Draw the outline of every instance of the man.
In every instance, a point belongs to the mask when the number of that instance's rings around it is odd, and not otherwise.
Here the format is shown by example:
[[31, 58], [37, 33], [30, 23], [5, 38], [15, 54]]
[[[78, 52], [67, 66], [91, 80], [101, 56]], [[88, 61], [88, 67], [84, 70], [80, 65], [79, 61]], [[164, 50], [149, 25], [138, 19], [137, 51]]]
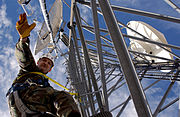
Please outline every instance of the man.
[[[7, 94], [9, 96], [8, 100], [10, 111], [12, 117], [52, 117], [50, 116], [57, 117], [80, 117], [80, 114], [76, 105], [71, 95], [68, 93], [64, 91], [58, 91], [52, 88], [48, 82], [48, 78], [47, 80], [44, 75], [50, 72], [52, 68], [54, 65], [53, 59], [49, 56], [44, 56], [39, 59], [37, 63], [37, 66], [36, 64], [33, 57], [29, 47], [30, 39], [28, 38], [30, 35], [31, 30], [37, 25], [34, 23], [30, 25], [28, 25], [28, 24], [25, 12], [24, 14], [20, 14], [19, 19], [19, 20], [16, 24], [16, 28], [20, 36], [20, 38], [17, 44], [16, 45], [15, 54], [20, 67], [21, 68], [19, 72], [18, 76], [14, 81], [11, 88], [10, 89]], [[43, 76], [42, 73], [44, 74]]]

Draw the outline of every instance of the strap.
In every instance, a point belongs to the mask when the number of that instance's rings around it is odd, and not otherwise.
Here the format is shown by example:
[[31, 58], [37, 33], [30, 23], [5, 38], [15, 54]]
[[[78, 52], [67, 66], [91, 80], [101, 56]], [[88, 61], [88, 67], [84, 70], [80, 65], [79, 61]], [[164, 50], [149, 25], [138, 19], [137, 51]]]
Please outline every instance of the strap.
[[22, 83], [17, 83], [13, 85], [12, 84], [11, 89], [10, 87], [7, 93], [6, 92], [6, 97], [11, 93], [15, 91], [21, 90], [29, 86], [26, 82], [26, 84]]
[[26, 113], [31, 114], [39, 114], [36, 112], [32, 111], [27, 108], [20, 98], [18, 94], [18, 91], [15, 91], [13, 92], [15, 103], [19, 111], [21, 112], [22, 116], [22, 117], [26, 117]]
[[27, 73], [26, 73], [16, 78], [13, 82], [14, 84], [15, 82], [15, 81], [20, 79], [22, 77], [31, 73], [29, 72]]
[[42, 75], [43, 76], [54, 83], [68, 91], [70, 90], [56, 81], [52, 79], [44, 74], [40, 72], [30, 72], [30, 73]]
[[[40, 72], [29, 72], [27, 73], [22, 75], [16, 78], [17, 80], [24, 76], [28, 74], [37, 74], [43, 76], [47, 79], [51, 81], [57, 85], [68, 91], [70, 91], [70, 90], [61, 84], [51, 78]], [[71, 94], [69, 95], [74, 95], [78, 96], [78, 93], [74, 93], [68, 92]], [[14, 80], [14, 82], [15, 82], [15, 81]]]
[[[40, 72], [29, 72], [31, 73], [38, 74], [43, 76], [57, 85], [63, 88], [68, 91], [70, 91], [70, 90], [61, 84], [51, 78]], [[77, 96], [79, 94], [75, 93], [74, 93], [68, 92], [72, 95], [76, 95]]]

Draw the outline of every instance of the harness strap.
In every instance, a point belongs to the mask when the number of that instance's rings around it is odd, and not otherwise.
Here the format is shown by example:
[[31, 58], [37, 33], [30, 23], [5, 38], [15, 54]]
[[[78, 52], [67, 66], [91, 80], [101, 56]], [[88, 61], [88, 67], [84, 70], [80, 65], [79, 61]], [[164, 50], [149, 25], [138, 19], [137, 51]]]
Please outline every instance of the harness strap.
[[[8, 91], [7, 95], [9, 95], [11, 92], [11, 90], [14, 97], [15, 103], [18, 109], [21, 112], [21, 115], [22, 117], [27, 117], [27, 115], [31, 115], [31, 117], [40, 117], [43, 113], [39, 112], [32, 111], [22, 101], [21, 98], [19, 97], [18, 90], [20, 88], [21, 89], [21, 88], [24, 88], [24, 86], [18, 87], [18, 89], [14, 89], [14, 87], [11, 87], [10, 90]], [[65, 89], [65, 90], [69, 91], [69, 89], [63, 86], [64, 86], [57, 82], [56, 81], [48, 77], [49, 77], [42, 73], [41, 72], [29, 72], [29, 73], [27, 73], [28, 74], [32, 73], [32, 74], [38, 74], [44, 76], [46, 79], [51, 80], [52, 82]], [[77, 93], [71, 93], [71, 92], [69, 92], [71, 95], [75, 95], [78, 96], [78, 94]], [[17, 80], [20, 79], [22, 76], [25, 76], [26, 74], [24, 74], [18, 77]], [[54, 115], [51, 115], [53, 117]], [[46, 113], [44, 113], [46, 115]], [[49, 115], [49, 114], [48, 115]]]
[[[47, 79], [51, 81], [57, 85], [68, 91], [69, 91], [71, 90], [67, 88], [61, 84], [51, 78], [40, 72], [29, 72], [27, 73], [22, 75], [15, 79], [17, 79], [17, 80], [24, 76], [28, 74], [37, 74], [43, 76]], [[70, 95], [74, 95], [78, 96], [78, 93], [75, 93], [69, 92]], [[14, 82], [15, 82], [15, 81], [14, 80]]]
[[18, 91], [14, 91], [13, 94], [16, 106], [20, 112], [21, 113], [21, 117], [56, 117], [56, 115], [51, 114], [53, 113], [47, 112], [38, 112], [32, 111], [24, 104], [19, 96]]
[[40, 72], [30, 72], [30, 73], [42, 75], [43, 76], [54, 83], [68, 91], [70, 90], [64, 86], [56, 81], [52, 79], [44, 74]]
[[32, 111], [28, 109], [24, 103], [23, 103], [18, 94], [18, 91], [15, 91], [13, 92], [15, 103], [18, 109], [21, 113], [22, 117], [26, 117], [26, 114], [30, 114], [35, 115], [32, 117], [38, 117], [40, 114], [37, 112]]

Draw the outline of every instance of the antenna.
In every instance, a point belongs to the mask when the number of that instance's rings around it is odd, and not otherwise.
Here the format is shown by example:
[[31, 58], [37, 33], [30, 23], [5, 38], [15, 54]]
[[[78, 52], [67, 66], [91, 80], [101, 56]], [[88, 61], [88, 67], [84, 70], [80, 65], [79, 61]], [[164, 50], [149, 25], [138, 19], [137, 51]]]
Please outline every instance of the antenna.
[[47, 16], [47, 18], [49, 21], [49, 26], [50, 24], [52, 31], [51, 29], [51, 34], [49, 31], [48, 27], [44, 21], [42, 25], [42, 26], [39, 32], [38, 33], [39, 36], [38, 37], [36, 42], [35, 51], [35, 55], [47, 47], [48, 47], [49, 43], [52, 43], [49, 45], [52, 45], [53, 44], [52, 39], [53, 37], [53, 40], [56, 36], [61, 25], [63, 18], [62, 18], [63, 16], [62, 11], [63, 13], [63, 8], [61, 0], [55, 0], [55, 1], [50, 10], [48, 14], [49, 15], [49, 19]]
[[[151, 26], [143, 22], [139, 21], [131, 21], [126, 25], [130, 28], [134, 30], [127, 29], [127, 34], [130, 36], [138, 37], [143, 39], [145, 40], [147, 40], [147, 39], [155, 42], [159, 42], [162, 43], [167, 44], [167, 42], [163, 34]], [[148, 43], [144, 41], [135, 40], [132, 38], [130, 38], [130, 48], [131, 50], [143, 53], [148, 54], [155, 56], [164, 58], [173, 60], [173, 58], [169, 52], [160, 47], [156, 44]], [[153, 57], [148, 56], [144, 56], [144, 60], [145, 59], [149, 61], [158, 62], [167, 62], [167, 60], [160, 59]], [[142, 58], [138, 57], [135, 59], [142, 60]], [[147, 37], [144, 39], [141, 35], [146, 36], [144, 37]], [[168, 49], [170, 51], [172, 50], [169, 48], [165, 48]], [[142, 35], [137, 34], [140, 33]]]

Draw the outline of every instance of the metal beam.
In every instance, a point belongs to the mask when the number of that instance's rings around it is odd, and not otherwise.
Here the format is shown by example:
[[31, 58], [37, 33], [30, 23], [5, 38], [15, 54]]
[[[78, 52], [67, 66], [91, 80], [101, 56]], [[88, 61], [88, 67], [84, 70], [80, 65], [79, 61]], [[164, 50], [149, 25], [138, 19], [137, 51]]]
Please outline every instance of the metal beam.
[[[118, 21], [118, 24], [123, 26], [129, 29], [137, 34], [141, 36], [145, 39], [149, 39], [140, 33], [129, 27], [122, 23], [123, 22]], [[178, 58], [180, 58], [179, 56], [172, 52], [168, 49], [165, 49], [167, 48], [160, 46], [162, 45], [157, 45], [168, 52]]]
[[174, 60], [165, 58], [163, 57], [156, 56], [149, 54], [147, 54], [140, 52], [129, 50], [129, 52], [134, 53], [136, 53], [142, 55], [151, 57], [160, 59], [169, 61], [174, 62]]
[[116, 51], [120, 63], [125, 76], [126, 81], [128, 85], [129, 90], [131, 94], [137, 113], [139, 117], [152, 117], [152, 116], [151, 112], [141, 85], [137, 75], [131, 59], [129, 54], [125, 43], [121, 32], [117, 23], [117, 21], [114, 14], [113, 13], [112, 9], [108, 0], [98, 0], [101, 9], [107, 26]]
[[[129, 27], [122, 23], [118, 21], [118, 24], [122, 25], [127, 28], [136, 33], [142, 36], [143, 38], [136, 37], [124, 34], [122, 35], [125, 37], [126, 37], [137, 40], [146, 42], [158, 45], [160, 47], [168, 52], [174, 56], [180, 59], [180, 56], [179, 56], [176, 54], [170, 51], [169, 49], [165, 48], [166, 47], [172, 48], [175, 49], [180, 50], [180, 47], [178, 46], [173, 45], [169, 44], [166, 44], [158, 42], [153, 41], [143, 35]], [[91, 30], [95, 28], [88, 26], [83, 26], [85, 29], [92, 33], [95, 33]], [[108, 33], [108, 31], [104, 29], [99, 30], [107, 33]], [[101, 38], [104, 39], [108, 40], [110, 42], [108, 39], [100, 35]]]
[[109, 107], [107, 94], [107, 90], [105, 77], [104, 66], [103, 58], [102, 49], [101, 41], [100, 37], [99, 24], [97, 11], [96, 0], [91, 0], [91, 4], [93, 17], [94, 26], [96, 43], [97, 53], [99, 66], [100, 68], [100, 74], [102, 86], [102, 100], [104, 108], [105, 111], [109, 111]]
[[100, 93], [98, 92], [98, 88], [95, 76], [91, 63], [88, 53], [88, 52], [84, 38], [83, 32], [81, 26], [82, 28], [81, 24], [79, 12], [77, 7], [75, 3], [74, 5], [74, 13], [77, 25], [77, 26], [79, 33], [81, 42], [83, 49], [84, 57], [86, 65], [88, 69], [87, 69], [89, 72], [89, 74], [91, 78], [94, 89], [94, 91], [95, 91], [98, 93], [95, 93], [98, 104], [98, 105], [101, 113], [102, 112], [104, 111], [101, 98]]
[[129, 96], [123, 105], [120, 111], [117, 115], [116, 117], [119, 117], [122, 113], [125, 108], [130, 100], [131, 100], [131, 97]]
[[[122, 35], [125, 37], [126, 37], [136, 40], [138, 40], [150, 43], [163, 46], [175, 49], [180, 50], [180, 47], [178, 46], [173, 45], [169, 44], [166, 44], [155, 41], [153, 41], [148, 38], [146, 39], [142, 38], [129, 35], [125, 34]], [[84, 24], [83, 28], [87, 29], [89, 31], [92, 33], [95, 33], [90, 31], [91, 30], [95, 29], [94, 28], [89, 26], [85, 26]], [[101, 32], [109, 33], [108, 32], [106, 29], [100, 29]]]
[[180, 50], [180, 47], [179, 46], [175, 46], [170, 44], [165, 44], [160, 42], [149, 40], [151, 39], [144, 39], [137, 37], [124, 34], [122, 35], [125, 37], [126, 37], [130, 38], [134, 40], [137, 40], [150, 43], [152, 44], [159, 45], [171, 48], [175, 49]]
[[113, 10], [125, 12], [138, 15], [149, 17], [157, 19], [159, 19], [172, 22], [176, 23], [180, 23], [180, 19], [178, 18], [173, 17], [160, 14], [153, 13], [139, 10], [128, 8], [116, 6], [113, 5], [111, 6]]
[[[78, 46], [77, 38], [75, 29], [75, 25], [72, 25], [71, 28], [72, 34], [74, 41], [76, 53], [79, 65], [80, 73], [81, 73], [81, 77], [83, 82], [82, 81], [83, 85], [83, 89], [87, 91], [84, 93], [87, 93], [85, 94], [90, 93], [90, 87], [87, 86], [85, 75], [83, 68], [82, 61], [81, 60], [79, 51]], [[92, 114], [95, 114], [95, 106], [93, 104], [93, 99], [92, 94], [88, 95], [87, 96], [87, 97], [90, 103], [90, 107]], [[87, 109], [88, 114], [89, 112], [89, 110]], [[80, 96], [82, 95], [84, 94], [80, 94]]]
[[[71, 39], [70, 43], [71, 43], [69, 47], [69, 59], [68, 68], [70, 72], [70, 79], [72, 83], [71, 83], [74, 87], [76, 90], [78, 94], [80, 94], [84, 92], [84, 88], [80, 88], [82, 87], [82, 82], [78, 73], [79, 73], [77, 67], [77, 65], [75, 53], [73, 41]], [[82, 113], [83, 117], [87, 117], [85, 111], [84, 105], [83, 103], [79, 103], [80, 105], [81, 111], [81, 115]], [[82, 97], [81, 100], [84, 100], [84, 97]], [[79, 98], [78, 101], [80, 100]]]
[[[172, 17], [159, 14], [152, 13], [138, 10], [134, 9], [124, 8], [126, 7], [121, 7], [113, 6], [113, 5], [111, 6], [113, 10], [118, 9], [123, 9], [122, 11], [126, 12], [125, 11], [129, 13], [133, 13], [139, 15], [150, 17], [159, 19], [173, 22], [178, 23], [180, 23], [180, 19], [178, 18], [176, 18]], [[171, 54], [178, 58], [180, 58], [180, 57], [169, 50], [165, 48], [160, 45], [157, 45], [162, 48]], [[89, 8], [90, 4], [89, 2], [84, 2], [81, 4], [84, 4], [88, 6]], [[118, 22], [119, 24], [125, 26], [125, 27], [130, 29], [132, 30], [134, 30], [130, 28], [119, 22]], [[134, 33], [135, 31], [138, 35], [139, 34], [144, 37], [144, 36], [139, 33], [138, 34], [135, 30]], [[102, 14], [100, 10], [97, 11], [99, 11], [98, 13]], [[149, 39], [147, 38], [145, 37], [145, 39]], [[97, 4], [98, 6], [100, 5], [98, 4]]]
[[179, 100], [179, 97], [178, 97], [166, 105], [162, 108], [161, 108], [159, 112], [163, 111], [164, 110]]
[[[180, 23], [180, 18], [173, 17], [160, 14], [152, 13], [153, 12], [148, 12], [140, 10], [138, 10], [130, 8], [123, 7], [112, 5], [111, 6], [112, 10], [114, 10], [124, 12], [138, 15], [143, 16], [149, 17], [162, 20], [168, 21], [176, 23]], [[90, 6], [90, 3], [88, 2], [82, 2], [84, 3], [80, 3], [88, 6]], [[98, 4], [97, 4], [98, 6], [100, 5]]]
[[164, 0], [164, 1], [177, 11], [179, 13], [180, 13], [180, 9], [175, 3], [170, 0]]

